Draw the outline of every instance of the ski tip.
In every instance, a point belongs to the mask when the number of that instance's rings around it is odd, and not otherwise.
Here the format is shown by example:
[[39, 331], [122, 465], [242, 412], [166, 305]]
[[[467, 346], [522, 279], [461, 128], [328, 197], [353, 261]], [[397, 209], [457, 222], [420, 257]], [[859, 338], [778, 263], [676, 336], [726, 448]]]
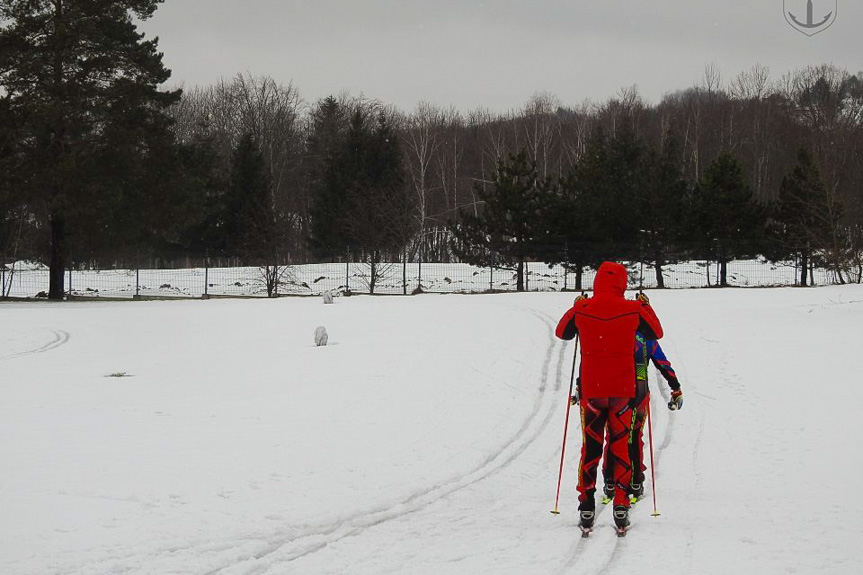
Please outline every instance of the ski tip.
[[591, 530], [589, 529], [582, 529], [581, 538], [588, 538], [591, 532]]
[[620, 537], [625, 537], [627, 533], [627, 529], [625, 528], [616, 528], [617, 536]]

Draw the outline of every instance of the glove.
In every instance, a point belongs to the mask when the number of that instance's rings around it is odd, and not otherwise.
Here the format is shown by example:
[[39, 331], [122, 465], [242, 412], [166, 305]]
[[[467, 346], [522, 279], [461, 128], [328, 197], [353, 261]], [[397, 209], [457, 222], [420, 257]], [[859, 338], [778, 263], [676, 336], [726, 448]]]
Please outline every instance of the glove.
[[636, 300], [644, 304], [648, 304], [649, 306], [649, 299], [643, 292], [639, 292], [636, 296]]
[[673, 411], [681, 410], [683, 406], [683, 391], [679, 389], [671, 392], [670, 400], [668, 403], [668, 408]]

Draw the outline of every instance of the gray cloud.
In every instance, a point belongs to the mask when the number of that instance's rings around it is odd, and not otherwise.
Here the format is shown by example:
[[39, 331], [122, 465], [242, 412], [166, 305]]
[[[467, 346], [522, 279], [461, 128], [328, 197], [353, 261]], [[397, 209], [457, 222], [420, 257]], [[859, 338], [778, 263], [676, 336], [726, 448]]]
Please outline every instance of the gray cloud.
[[[159, 36], [166, 63], [173, 71], [172, 85], [202, 85], [246, 71], [293, 83], [309, 101], [344, 90], [383, 100], [409, 110], [422, 100], [466, 110], [481, 106], [497, 110], [519, 108], [534, 92], [551, 92], [568, 105], [587, 99], [601, 100], [616, 93], [622, 87], [636, 84], [647, 98], [655, 101], [667, 91], [687, 87], [699, 79], [707, 63], [713, 63], [729, 78], [757, 63], [769, 66], [774, 76], [808, 64], [833, 63], [854, 72], [861, 70], [863, 3], [839, 0], [840, 9], [834, 26], [811, 39], [791, 29], [783, 18], [782, 1], [705, 0], [591, 0], [474, 1], [432, 0], [168, 0], [142, 28], [150, 36]], [[785, 0], [794, 11], [805, 16], [805, 0]], [[834, 0], [814, 0], [817, 12], [831, 10]]]

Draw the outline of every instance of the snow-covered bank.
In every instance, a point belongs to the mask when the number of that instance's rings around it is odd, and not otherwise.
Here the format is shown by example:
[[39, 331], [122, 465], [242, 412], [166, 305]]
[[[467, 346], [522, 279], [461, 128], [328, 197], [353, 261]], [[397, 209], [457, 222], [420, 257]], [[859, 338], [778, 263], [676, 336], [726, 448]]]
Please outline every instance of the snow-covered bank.
[[[0, 463], [0, 572], [17, 574], [176, 573], [272, 574], [291, 573], [586, 573], [855, 572], [861, 504], [850, 489], [863, 470], [863, 446], [853, 424], [863, 396], [857, 371], [863, 288], [854, 286], [815, 289], [663, 291], [650, 294], [668, 334], [662, 345], [680, 375], [686, 399], [684, 411], [669, 414], [660, 393], [653, 394], [659, 518], [650, 518], [650, 497], [633, 511], [634, 530], [625, 541], [614, 538], [609, 512], [599, 514], [599, 530], [586, 542], [577, 538], [574, 483], [580, 439], [577, 416], [572, 415], [560, 516], [551, 516], [573, 347], [552, 338], [552, 326], [571, 301], [571, 294], [452, 295], [411, 298], [344, 298], [327, 307], [317, 299], [48, 304], [0, 304]], [[312, 338], [315, 326], [326, 325], [330, 345], [315, 348]]]

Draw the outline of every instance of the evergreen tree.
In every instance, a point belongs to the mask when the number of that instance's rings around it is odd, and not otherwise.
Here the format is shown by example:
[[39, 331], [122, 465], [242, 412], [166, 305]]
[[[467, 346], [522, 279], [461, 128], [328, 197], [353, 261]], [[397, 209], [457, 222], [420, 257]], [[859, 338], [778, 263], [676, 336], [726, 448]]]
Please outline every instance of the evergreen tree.
[[[604, 260], [634, 259], [639, 256], [639, 233], [641, 221], [639, 210], [643, 205], [645, 175], [645, 145], [630, 130], [620, 130], [612, 139], [607, 139], [602, 129], [598, 127], [591, 135], [586, 147], [569, 177], [563, 180], [565, 205], [562, 209], [565, 220], [561, 220], [559, 215], [553, 217], [555, 227], [564, 224], [564, 245], [579, 274], [579, 267], [584, 264], [597, 268]], [[580, 279], [577, 275], [577, 285], [580, 289]]]
[[481, 186], [476, 186], [476, 194], [483, 207], [477, 215], [462, 209], [459, 220], [454, 228], [455, 242], [454, 247], [460, 257], [466, 261], [479, 265], [487, 265], [493, 258], [493, 265], [513, 266], [516, 271], [516, 287], [518, 291], [525, 291], [525, 262], [535, 254], [537, 239], [547, 237], [548, 223], [547, 215], [550, 184], [546, 182], [539, 182], [535, 163], [530, 160], [526, 152], [522, 151], [498, 162], [496, 175], [491, 189], [487, 191]]
[[676, 258], [669, 251], [681, 237], [685, 222], [688, 187], [682, 172], [676, 142], [671, 138], [661, 152], [651, 147], [645, 159], [644, 181], [638, 196], [638, 217], [641, 234], [639, 250], [642, 256], [653, 262], [656, 275], [657, 286], [664, 289], [663, 265], [675, 262]]
[[[406, 185], [399, 139], [389, 121], [383, 113], [375, 114], [373, 109], [358, 106], [352, 114], [349, 127], [339, 144], [333, 132], [329, 141], [335, 149], [326, 153], [325, 169], [312, 212], [313, 246], [321, 253], [338, 254], [348, 247], [355, 258], [364, 260], [370, 267], [369, 288], [372, 294], [382, 274], [380, 264], [385, 257], [400, 253], [411, 231], [410, 221], [413, 214], [413, 206]], [[335, 120], [335, 114], [329, 114], [329, 120]], [[335, 112], [329, 105], [324, 111]]]
[[797, 163], [792, 172], [784, 177], [780, 187], [779, 199], [774, 211], [775, 218], [774, 235], [779, 241], [784, 254], [797, 254], [800, 259], [800, 286], [807, 286], [807, 273], [814, 252], [830, 247], [830, 236], [833, 228], [826, 190], [816, 164], [806, 148], [801, 148], [798, 153]]
[[330, 96], [320, 102], [311, 115], [311, 129], [307, 142], [305, 158], [310, 201], [309, 243], [314, 253], [333, 261], [347, 249], [348, 240], [341, 224], [348, 216], [348, 202], [338, 163], [343, 150], [348, 125], [347, 110], [334, 97]]
[[198, 216], [192, 221], [187, 220], [185, 228], [181, 234], [180, 241], [187, 251], [199, 256], [222, 255], [237, 255], [229, 253], [229, 239], [225, 233], [226, 203], [228, 196], [230, 173], [226, 173], [221, 164], [212, 136], [198, 136], [180, 146], [179, 153], [184, 170], [185, 181], [183, 185], [185, 189], [193, 190], [198, 200], [198, 205], [194, 211], [186, 208], [187, 218], [194, 214]]
[[541, 257], [550, 264], [560, 263], [576, 273], [574, 289], [581, 291], [584, 267], [596, 264], [598, 248], [604, 235], [605, 224], [597, 214], [602, 213], [609, 217], [610, 212], [602, 207], [603, 200], [608, 197], [605, 178], [608, 168], [608, 146], [601, 128], [592, 133], [578, 162], [571, 172], [551, 186], [547, 202], [546, 218], [548, 233], [543, 243], [546, 247]]
[[609, 143], [607, 161], [601, 182], [595, 182], [592, 187], [603, 192], [594, 196], [593, 205], [598, 211], [596, 224], [601, 227], [597, 235], [599, 240], [596, 265], [605, 260], [626, 259], [630, 261], [643, 258], [643, 248], [640, 236], [644, 215], [640, 212], [647, 205], [642, 199], [645, 195], [646, 171], [646, 147], [631, 129], [619, 129]]
[[224, 225], [229, 251], [235, 255], [239, 255], [256, 263], [277, 263], [280, 231], [276, 221], [270, 189], [270, 184], [263, 156], [256, 143], [252, 134], [246, 133], [241, 138], [233, 156], [229, 188], [225, 203]]
[[12, 214], [15, 207], [15, 200], [13, 191], [16, 187], [15, 178], [20, 175], [16, 167], [16, 150], [18, 135], [13, 123], [14, 119], [10, 109], [10, 103], [8, 98], [0, 98], [0, 267], [6, 263], [6, 259], [12, 257], [10, 232], [14, 227]]
[[400, 142], [384, 113], [379, 114], [373, 127], [369, 115], [358, 109], [354, 114], [341, 157], [344, 168], [342, 175], [347, 195], [347, 209], [342, 221], [342, 229], [346, 232], [348, 241], [355, 253], [359, 253], [370, 267], [369, 288], [372, 294], [381, 276], [380, 264], [386, 256], [400, 253], [411, 230], [410, 222], [413, 215], [413, 204], [406, 185]]
[[[92, 169], [105, 146], [109, 126], [123, 126], [126, 149], [140, 158], [152, 152], [147, 135], [166, 130], [165, 109], [179, 99], [179, 92], [162, 92], [158, 88], [171, 74], [163, 65], [155, 40], [146, 40], [137, 30], [132, 18], [146, 19], [152, 16], [161, 0], [5, 0], [0, 7], [0, 85], [5, 90], [24, 132], [22, 153], [33, 167], [33, 178], [28, 181], [27, 191], [33, 202], [43, 206], [51, 241], [49, 298], [62, 299], [64, 272], [69, 257], [68, 234], [77, 225], [86, 226], [95, 214], [96, 207], [90, 194], [146, 194], [147, 190], [139, 188], [121, 178], [113, 187], [93, 180], [104, 175]], [[166, 206], [146, 201], [145, 205], [152, 213]]]
[[724, 152], [718, 156], [708, 168], [696, 191], [695, 197], [696, 223], [702, 233], [701, 237], [708, 251], [720, 265], [718, 286], [727, 286], [727, 262], [734, 257], [746, 257], [754, 255], [763, 237], [766, 218], [765, 210], [753, 201], [752, 191], [745, 181], [741, 167], [737, 161], [730, 153]]

